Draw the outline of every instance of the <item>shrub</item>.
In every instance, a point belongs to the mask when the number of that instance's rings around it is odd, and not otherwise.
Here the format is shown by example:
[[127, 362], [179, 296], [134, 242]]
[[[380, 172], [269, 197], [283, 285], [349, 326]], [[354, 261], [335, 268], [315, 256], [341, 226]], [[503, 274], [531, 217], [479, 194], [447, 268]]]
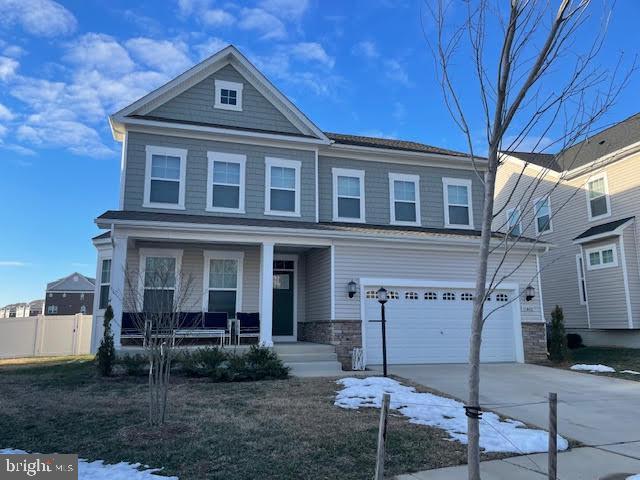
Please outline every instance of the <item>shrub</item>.
[[574, 333], [571, 333], [567, 334], [567, 344], [569, 349], [575, 349], [580, 348], [584, 346], [582, 338], [579, 334]]
[[200, 348], [194, 351], [186, 351], [178, 355], [175, 363], [181, 367], [183, 373], [189, 376], [199, 377], [204, 376], [213, 376], [222, 363], [227, 360], [228, 354], [218, 348], [204, 347], [206, 348]]
[[112, 331], [111, 333], [111, 322], [113, 318], [113, 312], [112, 308], [109, 304], [105, 310], [103, 323], [104, 327], [103, 337], [101, 341], [100, 345], [96, 354], [96, 364], [99, 374], [103, 376], [108, 376], [112, 375], [115, 362], [115, 350]]
[[289, 372], [289, 368], [285, 366], [281, 360], [273, 350], [265, 347], [252, 345], [245, 355], [246, 366], [245, 364], [246, 374], [250, 380], [269, 379], [280, 379], [287, 378]]
[[146, 355], [140, 354], [129, 354], [121, 356], [118, 360], [118, 362], [124, 369], [126, 374], [130, 376], [139, 376], [148, 374], [148, 370], [149, 360]]
[[567, 338], [564, 327], [564, 322], [563, 309], [557, 305], [551, 313], [551, 321], [549, 345], [549, 352], [550, 360], [554, 362], [561, 362], [568, 359]]

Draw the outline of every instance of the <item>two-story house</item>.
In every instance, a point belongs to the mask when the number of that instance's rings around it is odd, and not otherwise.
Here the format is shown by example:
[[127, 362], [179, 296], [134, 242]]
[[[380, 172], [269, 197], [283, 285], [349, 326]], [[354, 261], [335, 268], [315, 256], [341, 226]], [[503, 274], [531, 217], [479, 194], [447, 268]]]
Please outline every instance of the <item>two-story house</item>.
[[540, 257], [544, 311], [547, 318], [556, 304], [564, 309], [565, 324], [569, 332], [579, 333], [587, 345], [640, 346], [640, 242], [636, 217], [640, 212], [640, 113], [556, 154], [506, 152], [497, 177], [494, 229], [541, 238], [554, 246], [548, 253]]
[[65, 315], [84, 314], [91, 315], [93, 311], [95, 282], [95, 279], [83, 275], [76, 272], [56, 280], [47, 284], [45, 295], [44, 315]]
[[[144, 304], [160, 297], [171, 303], [176, 293], [175, 280], [189, 275], [195, 285], [184, 308], [194, 312], [226, 312], [231, 319], [239, 313], [259, 313], [260, 342], [268, 346], [276, 342], [307, 341], [334, 345], [342, 365], [350, 366], [353, 347], [362, 347], [367, 364], [381, 364], [380, 308], [375, 292], [383, 285], [389, 293], [386, 308], [389, 363], [467, 362], [474, 280], [477, 263], [483, 192], [481, 174], [486, 161], [477, 159], [478, 176], [468, 155], [419, 143], [331, 133], [321, 130], [271, 83], [234, 46], [229, 46], [109, 118], [114, 137], [122, 143], [120, 208], [100, 214], [95, 223], [107, 231], [93, 239], [98, 255], [94, 324], [94, 350], [101, 336], [104, 308], [112, 304], [116, 347], [121, 348], [120, 322], [127, 292], [134, 288]], [[482, 354], [483, 361], [521, 361], [545, 358], [545, 333], [539, 298], [526, 301], [521, 294], [536, 277], [536, 255], [542, 247], [529, 256], [530, 246], [517, 248], [504, 266], [524, 265], [489, 298]], [[149, 280], [161, 268], [170, 270], [172, 278], [162, 289]], [[496, 233], [494, 244], [504, 237]]]

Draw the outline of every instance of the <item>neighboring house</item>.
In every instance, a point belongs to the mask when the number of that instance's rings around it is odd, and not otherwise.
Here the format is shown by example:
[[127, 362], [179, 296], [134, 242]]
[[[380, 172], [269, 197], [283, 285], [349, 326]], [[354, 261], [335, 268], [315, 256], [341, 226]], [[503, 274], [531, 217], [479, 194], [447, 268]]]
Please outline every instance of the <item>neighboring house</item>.
[[44, 309], [45, 301], [44, 299], [40, 299], [38, 300], [34, 300], [28, 303], [29, 307], [28, 316], [35, 316], [40, 315], [44, 313]]
[[80, 313], [83, 314], [91, 315], [93, 311], [95, 280], [94, 278], [87, 277], [79, 273], [75, 272], [70, 275], [47, 284], [44, 309], [45, 315], [71, 315]]
[[[367, 364], [381, 364], [380, 306], [375, 293], [383, 285], [390, 292], [386, 309], [389, 363], [467, 362], [474, 283], [484, 188], [467, 154], [418, 143], [324, 132], [268, 81], [239, 51], [231, 45], [110, 117], [112, 133], [122, 146], [119, 210], [106, 211], [95, 220], [99, 228], [109, 230], [93, 239], [98, 252], [93, 349], [98, 347], [104, 310], [110, 303], [114, 312], [115, 347], [122, 346], [120, 320], [128, 297], [174, 302], [178, 280], [191, 277], [193, 288], [183, 310], [225, 312], [233, 319], [238, 312], [259, 314], [261, 343], [304, 341], [333, 344], [344, 367], [350, 367], [353, 347], [363, 347]], [[484, 332], [483, 361], [520, 361], [546, 358], [545, 332], [539, 299], [525, 301], [521, 293], [536, 277], [536, 256], [544, 247], [534, 247], [533, 254], [524, 258], [531, 245], [517, 247], [505, 267], [523, 266], [491, 295], [486, 311], [494, 311]], [[161, 288], [153, 283], [154, 274], [163, 269], [172, 273], [170, 284]], [[478, 158], [477, 167], [482, 172], [487, 161]], [[494, 244], [504, 236], [496, 234]]]
[[17, 313], [17, 309], [19, 304], [9, 304], [0, 309], [0, 318], [12, 318], [16, 317]]
[[[637, 218], [640, 214], [640, 113], [629, 118], [555, 155], [514, 152], [506, 153], [497, 178], [494, 229], [540, 237], [554, 246], [549, 253], [540, 258], [544, 311], [548, 321], [551, 310], [558, 304], [563, 308], [566, 328], [571, 332], [581, 333], [586, 344], [640, 346], [640, 241]], [[516, 184], [516, 193], [508, 200]], [[522, 171], [524, 176], [517, 182]]]
[[35, 300], [28, 303], [19, 303], [8, 305], [0, 309], [0, 318], [26, 317], [39, 315], [43, 313], [44, 300]]

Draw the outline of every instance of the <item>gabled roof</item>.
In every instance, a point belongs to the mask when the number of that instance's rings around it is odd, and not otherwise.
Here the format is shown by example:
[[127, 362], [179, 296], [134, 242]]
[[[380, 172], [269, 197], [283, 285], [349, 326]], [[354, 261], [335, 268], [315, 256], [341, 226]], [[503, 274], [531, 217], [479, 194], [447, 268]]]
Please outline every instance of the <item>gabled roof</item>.
[[636, 218], [632, 216], [598, 225], [591, 227], [573, 239], [575, 243], [582, 243], [595, 240], [601, 238], [612, 235], [617, 235], [629, 223]]
[[54, 292], [58, 291], [63, 292], [71, 292], [75, 291], [82, 292], [93, 292], [95, 285], [95, 278], [87, 277], [75, 271], [74, 273], [56, 280], [47, 284], [46, 292]]
[[119, 124], [126, 123], [128, 117], [136, 116], [144, 116], [160, 105], [175, 97], [229, 64], [233, 65], [257, 90], [268, 98], [274, 106], [278, 110], [302, 132], [322, 140], [329, 141], [323, 132], [301, 111], [285, 96], [233, 45], [229, 45], [162, 86], [110, 116], [110, 121], [115, 133]]
[[558, 172], [560, 172], [561, 168], [556, 161], [556, 156], [553, 154], [511, 151], [509, 152], [504, 152], [511, 156], [519, 159], [525, 162], [532, 164]]

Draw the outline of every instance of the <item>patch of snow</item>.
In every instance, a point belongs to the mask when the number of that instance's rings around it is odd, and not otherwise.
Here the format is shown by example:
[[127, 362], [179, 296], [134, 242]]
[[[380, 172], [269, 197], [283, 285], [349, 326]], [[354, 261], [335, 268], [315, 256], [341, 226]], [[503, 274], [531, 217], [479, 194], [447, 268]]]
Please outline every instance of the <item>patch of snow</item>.
[[[621, 373], [625, 374], [640, 375], [640, 372], [632, 370], [624, 370], [619, 373]], [[638, 477], [638, 480], [640, 480], [640, 477]]]
[[588, 371], [592, 373], [615, 373], [615, 369], [611, 367], [605, 365], [599, 364], [595, 365], [583, 364], [577, 364], [570, 367], [571, 370], [580, 371]]
[[[468, 443], [467, 432], [467, 419], [462, 402], [428, 393], [419, 393], [412, 387], [406, 386], [393, 379], [381, 377], [368, 377], [366, 378], [346, 378], [336, 381], [344, 388], [336, 393], [335, 406], [347, 409], [358, 409], [362, 407], [370, 407], [381, 408], [383, 393], [390, 393], [390, 408], [397, 410], [409, 419], [411, 423], [436, 427], [445, 430], [454, 439], [464, 444]], [[480, 447], [487, 452], [506, 452], [527, 453], [546, 452], [548, 448], [548, 433], [542, 430], [527, 428], [522, 422], [510, 419], [502, 420], [493, 412], [483, 412], [480, 428]], [[565, 450], [569, 447], [567, 440], [558, 435], [558, 450]]]
[[[105, 464], [103, 460], [98, 460], [90, 462], [83, 459], [78, 459], [78, 476], [79, 480], [179, 480], [178, 477], [170, 477], [155, 475], [155, 473], [163, 469], [151, 469], [139, 470], [140, 467], [147, 468], [139, 463], [130, 464], [126, 462], [122, 462], [115, 464]], [[13, 449], [0, 449], [0, 454], [25, 454], [30, 453], [25, 451]]]
[[633, 475], [626, 478], [626, 480], [640, 480], [640, 474], [635, 474], [637, 475]]

